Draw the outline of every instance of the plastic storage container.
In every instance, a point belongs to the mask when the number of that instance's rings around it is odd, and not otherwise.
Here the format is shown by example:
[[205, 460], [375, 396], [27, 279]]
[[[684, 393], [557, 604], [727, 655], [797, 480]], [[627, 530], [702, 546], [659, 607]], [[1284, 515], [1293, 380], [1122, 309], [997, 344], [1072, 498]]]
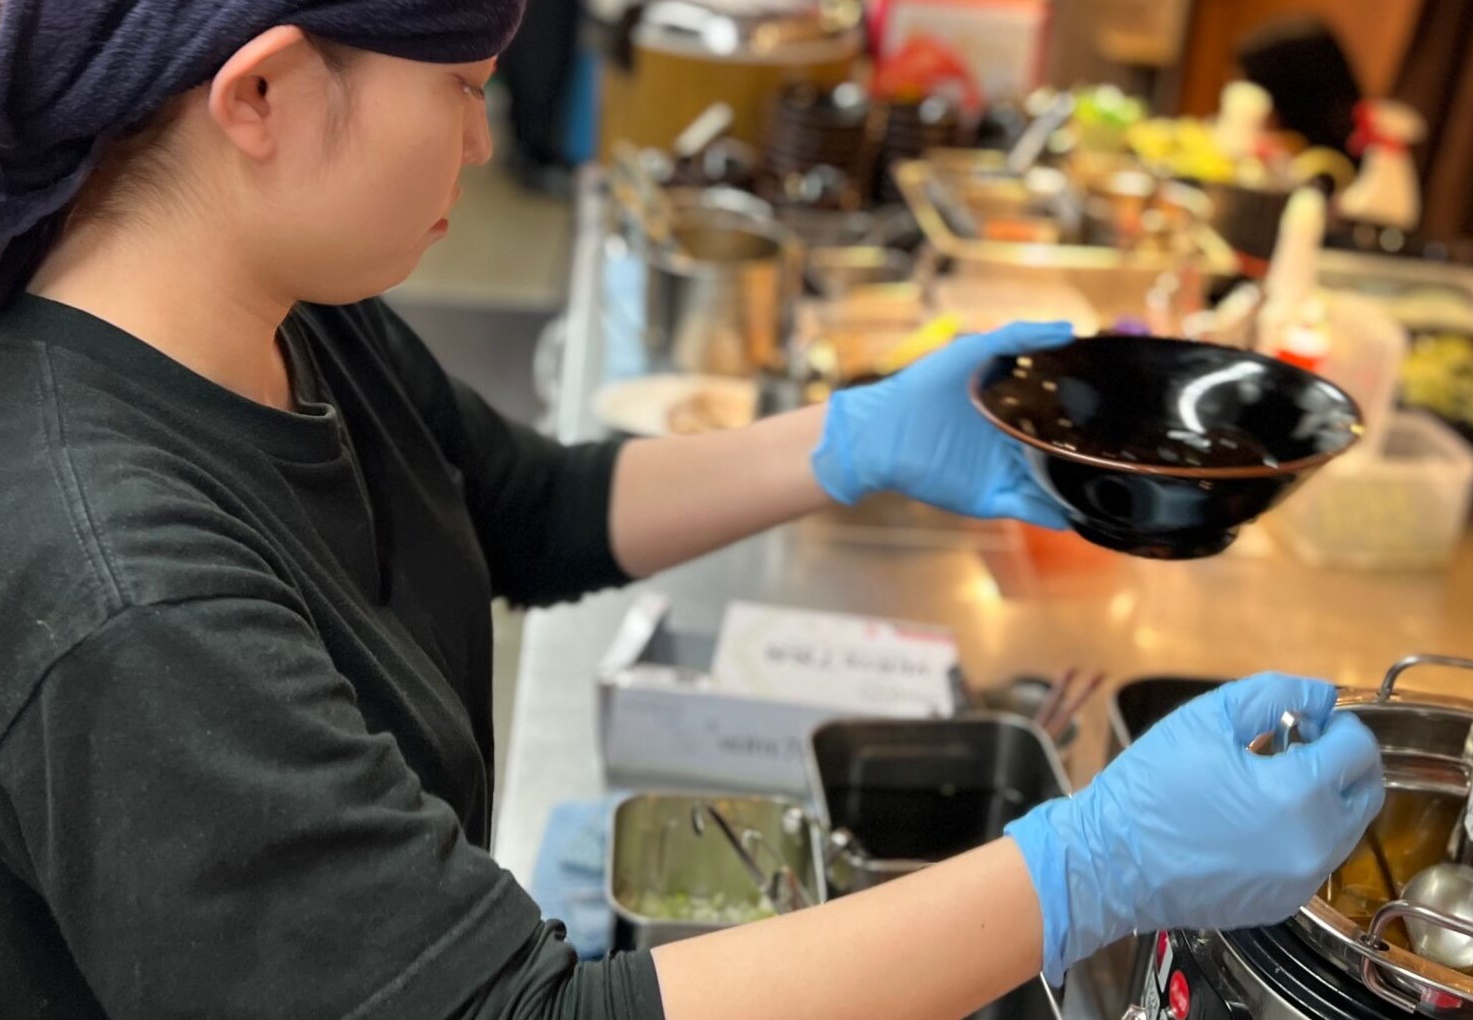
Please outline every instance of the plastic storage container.
[[1398, 412], [1392, 416], [1381, 455], [1371, 458], [1331, 463], [1274, 513], [1273, 522], [1296, 555], [1313, 565], [1379, 569], [1431, 568], [1445, 565], [1455, 551], [1467, 521], [1473, 482], [1473, 451], [1453, 430], [1422, 412]]

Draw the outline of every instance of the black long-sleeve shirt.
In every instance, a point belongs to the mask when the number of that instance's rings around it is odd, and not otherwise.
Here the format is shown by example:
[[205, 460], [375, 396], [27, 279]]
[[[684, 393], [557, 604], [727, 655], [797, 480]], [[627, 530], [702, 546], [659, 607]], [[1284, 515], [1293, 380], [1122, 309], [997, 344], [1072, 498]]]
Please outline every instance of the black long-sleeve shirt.
[[173, 1017], [433, 1020], [500, 1017], [660, 1018], [657, 978], [646, 953], [582, 965], [514, 880], [488, 857], [490, 601], [493, 591], [523, 604], [548, 603], [626, 580], [609, 551], [607, 516], [614, 447], [560, 447], [506, 422], [442, 371], [413, 333], [379, 301], [341, 309], [300, 307], [282, 329], [300, 413], [280, 413], [225, 391], [112, 325], [60, 304], [25, 296], [0, 315], [0, 1018], [160, 1020]]

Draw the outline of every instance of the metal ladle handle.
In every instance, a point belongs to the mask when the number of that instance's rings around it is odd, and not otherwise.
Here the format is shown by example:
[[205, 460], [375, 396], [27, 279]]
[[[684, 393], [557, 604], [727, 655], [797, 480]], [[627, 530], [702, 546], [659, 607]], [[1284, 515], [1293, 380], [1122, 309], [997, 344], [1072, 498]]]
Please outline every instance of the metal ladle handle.
[[1319, 735], [1317, 725], [1297, 710], [1286, 710], [1281, 715], [1273, 730], [1257, 738], [1249, 745], [1249, 749], [1257, 754], [1267, 756], [1283, 754], [1294, 744], [1314, 741]]

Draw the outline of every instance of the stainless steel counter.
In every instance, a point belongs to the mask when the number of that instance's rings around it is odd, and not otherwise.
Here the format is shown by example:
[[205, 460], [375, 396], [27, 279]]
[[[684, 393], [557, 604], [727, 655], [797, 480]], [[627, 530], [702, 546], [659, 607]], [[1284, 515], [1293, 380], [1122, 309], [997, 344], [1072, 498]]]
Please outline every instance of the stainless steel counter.
[[[1290, 558], [1263, 529], [1251, 529], [1225, 556], [1188, 563], [1156, 563], [1107, 555], [1071, 536], [1050, 536], [1009, 523], [967, 526], [919, 517], [917, 528], [866, 530], [848, 513], [822, 515], [747, 542], [625, 591], [602, 594], [570, 606], [532, 613], [528, 620], [495, 840], [495, 856], [525, 883], [529, 882], [549, 808], [560, 800], [603, 793], [595, 733], [595, 668], [638, 590], [655, 589], [672, 596], [676, 626], [714, 631], [727, 602], [736, 596], [792, 605], [876, 614], [947, 625], [956, 632], [969, 681], [981, 687], [1024, 673], [1058, 674], [1071, 665], [1108, 670], [1115, 680], [1151, 675], [1235, 676], [1271, 668], [1330, 678], [1347, 685], [1373, 686], [1392, 661], [1413, 650], [1473, 655], [1473, 543], [1466, 541], [1447, 572], [1375, 573], [1318, 570]], [[567, 346], [557, 378], [555, 417], [557, 436], [566, 442], [598, 435], [588, 399], [604, 375], [600, 278], [599, 202], [590, 182], [584, 184]], [[1099, 698], [1083, 717], [1084, 736], [1070, 763], [1077, 783], [1099, 768], [1106, 724]]]

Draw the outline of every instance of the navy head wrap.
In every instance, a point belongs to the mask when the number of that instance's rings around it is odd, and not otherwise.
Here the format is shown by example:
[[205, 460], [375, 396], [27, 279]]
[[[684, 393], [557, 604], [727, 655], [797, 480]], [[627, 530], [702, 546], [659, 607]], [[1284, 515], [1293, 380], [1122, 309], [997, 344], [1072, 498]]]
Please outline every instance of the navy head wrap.
[[145, 120], [174, 96], [207, 82], [240, 47], [275, 25], [293, 25], [330, 41], [383, 54], [434, 63], [474, 63], [500, 54], [517, 29], [526, 0], [0, 0], [0, 249], [65, 207], [79, 192], [108, 138]]

